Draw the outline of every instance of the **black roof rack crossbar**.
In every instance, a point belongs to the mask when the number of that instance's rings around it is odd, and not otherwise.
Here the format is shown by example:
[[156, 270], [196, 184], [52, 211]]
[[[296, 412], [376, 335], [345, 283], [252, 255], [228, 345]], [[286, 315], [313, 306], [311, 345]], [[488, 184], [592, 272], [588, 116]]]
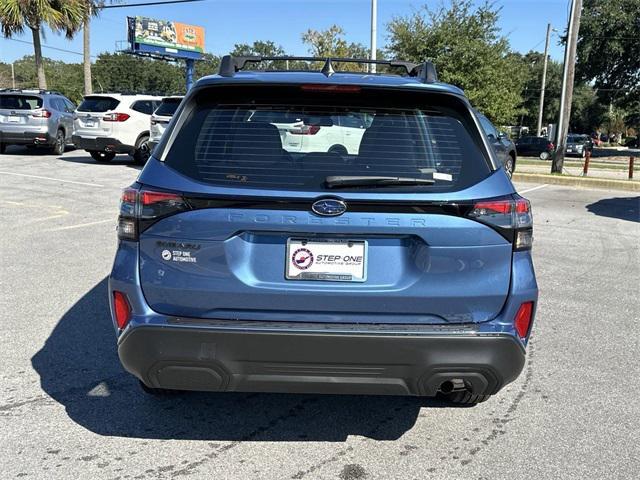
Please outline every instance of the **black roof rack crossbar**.
[[281, 56], [237, 56], [225, 55], [221, 60], [219, 71], [219, 75], [226, 77], [232, 77], [239, 71], [245, 69], [248, 63], [259, 63], [265, 61], [290, 61], [323, 62], [323, 67], [320, 72], [327, 76], [331, 76], [335, 71], [332, 65], [333, 62], [340, 63], [351, 63], [385, 65], [394, 68], [403, 68], [408, 76], [417, 77], [424, 83], [432, 83], [437, 81], [437, 75], [435, 67], [431, 62], [425, 62], [421, 64], [399, 60], [379, 60], [352, 58], [330, 57]]

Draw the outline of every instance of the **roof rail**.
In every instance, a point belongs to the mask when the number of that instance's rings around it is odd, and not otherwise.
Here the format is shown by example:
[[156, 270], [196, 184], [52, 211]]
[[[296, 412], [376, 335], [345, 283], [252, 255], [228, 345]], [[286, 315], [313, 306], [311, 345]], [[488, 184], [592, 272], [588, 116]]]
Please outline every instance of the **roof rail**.
[[323, 62], [323, 68], [319, 71], [329, 78], [335, 72], [332, 63], [350, 63], [384, 65], [394, 68], [400, 68], [404, 69], [407, 75], [412, 77], [416, 77], [424, 83], [432, 83], [437, 82], [437, 73], [435, 67], [432, 62], [426, 61], [420, 64], [399, 60], [379, 60], [333, 57], [313, 57], [291, 56], [236, 56], [226, 55], [222, 57], [219, 69], [219, 75], [225, 77], [233, 77], [239, 71], [245, 69], [248, 63], [259, 63], [265, 61], [292, 61]]
[[41, 94], [64, 95], [57, 91], [53, 90], [49, 90], [37, 88], [4, 88], [0, 90], [0, 92], [17, 92], [22, 93]]

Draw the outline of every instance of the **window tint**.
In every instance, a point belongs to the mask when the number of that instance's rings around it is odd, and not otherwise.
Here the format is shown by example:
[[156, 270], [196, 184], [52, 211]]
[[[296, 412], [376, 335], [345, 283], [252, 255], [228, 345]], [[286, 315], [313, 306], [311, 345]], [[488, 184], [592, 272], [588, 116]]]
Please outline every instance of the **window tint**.
[[105, 112], [110, 110], [114, 110], [120, 103], [117, 99], [111, 97], [97, 96], [90, 96], [85, 98], [78, 108], [78, 111], [91, 112]]
[[175, 113], [182, 99], [175, 99], [167, 99], [162, 101], [160, 105], [155, 112], [156, 115], [165, 116], [171, 116]]
[[[385, 190], [420, 191], [427, 189], [450, 190], [469, 186], [490, 174], [489, 165], [479, 146], [479, 134], [466, 110], [462, 113], [449, 107], [427, 105], [417, 109], [415, 98], [409, 97], [406, 108], [377, 107], [378, 94], [363, 102], [364, 95], [359, 95], [359, 105], [332, 105], [325, 99], [307, 99], [307, 104], [297, 105], [253, 102], [245, 103], [201, 104], [191, 111], [165, 158], [167, 165], [199, 181], [220, 186], [325, 191], [325, 177], [337, 175], [395, 176], [435, 179], [435, 185], [390, 187]], [[334, 118], [364, 118], [365, 114], [373, 118], [369, 127], [361, 129], [355, 139], [340, 134], [340, 130], [327, 127], [334, 125]]]
[[352, 128], [365, 128], [365, 123], [363, 115], [353, 114], [346, 114], [348, 115], [343, 115], [338, 118], [339, 124], [341, 126]]
[[61, 112], [66, 112], [66, 106], [64, 102], [61, 98], [57, 97], [52, 97], [50, 100], [51, 105], [54, 110]]
[[478, 116], [482, 127], [484, 131], [487, 136], [491, 135], [492, 136], [496, 139], [498, 138], [498, 133], [494, 126], [491, 123], [484, 115], [480, 114]]
[[153, 113], [154, 107], [153, 102], [150, 100], [139, 100], [141, 101], [137, 101], [130, 107], [134, 110], [144, 114], [150, 115]]
[[42, 107], [43, 101], [41, 97], [22, 95], [0, 95], [0, 109], [28, 110], [38, 109]]
[[67, 111], [71, 113], [75, 111], [76, 107], [72, 102], [66, 99], [64, 99], [64, 102], [66, 106], [67, 110]]

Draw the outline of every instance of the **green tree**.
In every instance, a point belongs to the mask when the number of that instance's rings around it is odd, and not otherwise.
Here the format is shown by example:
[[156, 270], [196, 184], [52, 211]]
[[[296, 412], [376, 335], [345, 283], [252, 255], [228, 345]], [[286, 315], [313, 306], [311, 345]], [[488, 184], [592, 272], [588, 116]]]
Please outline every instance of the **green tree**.
[[93, 68], [95, 82], [97, 88], [104, 92], [143, 93], [162, 95], [181, 94], [185, 92], [184, 66], [162, 61], [138, 57], [125, 54], [117, 54], [103, 53], [98, 56]]
[[[353, 42], [349, 43], [344, 39], [345, 32], [341, 26], [333, 25], [324, 31], [309, 30], [301, 35], [303, 43], [308, 45], [310, 54], [315, 57], [361, 58], [365, 59], [369, 57], [369, 49], [362, 44]], [[339, 64], [334, 64], [334, 69], [344, 71], [367, 71], [367, 66], [363, 64], [349, 63], [343, 63]]]
[[431, 59], [436, 66], [440, 80], [456, 85], [463, 89], [472, 103], [495, 123], [503, 125], [515, 122], [521, 112], [522, 94], [526, 76], [518, 59], [511, 55], [509, 42], [500, 32], [498, 24], [500, 9], [487, 2], [475, 8], [472, 0], [451, 0], [450, 5], [433, 10], [426, 5], [412, 15], [394, 18], [388, 25], [389, 39], [388, 51], [395, 57], [418, 62]]
[[626, 108], [630, 115], [640, 114], [640, 0], [617, 0], [612, 2], [599, 0], [584, 0], [577, 47], [576, 73], [578, 79], [591, 82], [598, 91], [598, 95], [605, 104], [612, 104]]
[[[254, 41], [252, 45], [246, 44], [235, 44], [233, 50], [229, 53], [233, 56], [256, 56], [265, 57], [286, 56], [285, 52], [282, 46], [278, 45], [271, 41]], [[285, 62], [277, 61], [263, 61], [265, 62], [247, 64], [246, 68], [252, 70], [273, 70], [284, 69], [286, 66]]]
[[3, 35], [8, 38], [16, 34], [22, 33], [27, 28], [31, 30], [33, 40], [35, 59], [39, 88], [47, 88], [47, 82], [42, 57], [41, 34], [42, 26], [46, 24], [53, 32], [63, 32], [70, 40], [82, 26], [85, 15], [86, 4], [84, 0], [1, 0], [0, 5], [0, 20]]
[[195, 79], [200, 78], [204, 76], [216, 74], [218, 72], [220, 61], [220, 57], [209, 53], [205, 53], [202, 61], [196, 62], [195, 75]]

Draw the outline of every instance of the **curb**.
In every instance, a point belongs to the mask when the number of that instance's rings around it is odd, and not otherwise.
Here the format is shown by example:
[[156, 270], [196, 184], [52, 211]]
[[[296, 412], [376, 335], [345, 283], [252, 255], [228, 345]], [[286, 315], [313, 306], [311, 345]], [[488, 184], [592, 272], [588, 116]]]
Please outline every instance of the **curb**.
[[610, 189], [629, 191], [640, 192], [640, 182], [636, 181], [609, 179], [582, 177], [562, 175], [524, 173], [515, 172], [512, 179], [514, 181], [520, 182], [541, 183], [579, 187], [587, 188]]

